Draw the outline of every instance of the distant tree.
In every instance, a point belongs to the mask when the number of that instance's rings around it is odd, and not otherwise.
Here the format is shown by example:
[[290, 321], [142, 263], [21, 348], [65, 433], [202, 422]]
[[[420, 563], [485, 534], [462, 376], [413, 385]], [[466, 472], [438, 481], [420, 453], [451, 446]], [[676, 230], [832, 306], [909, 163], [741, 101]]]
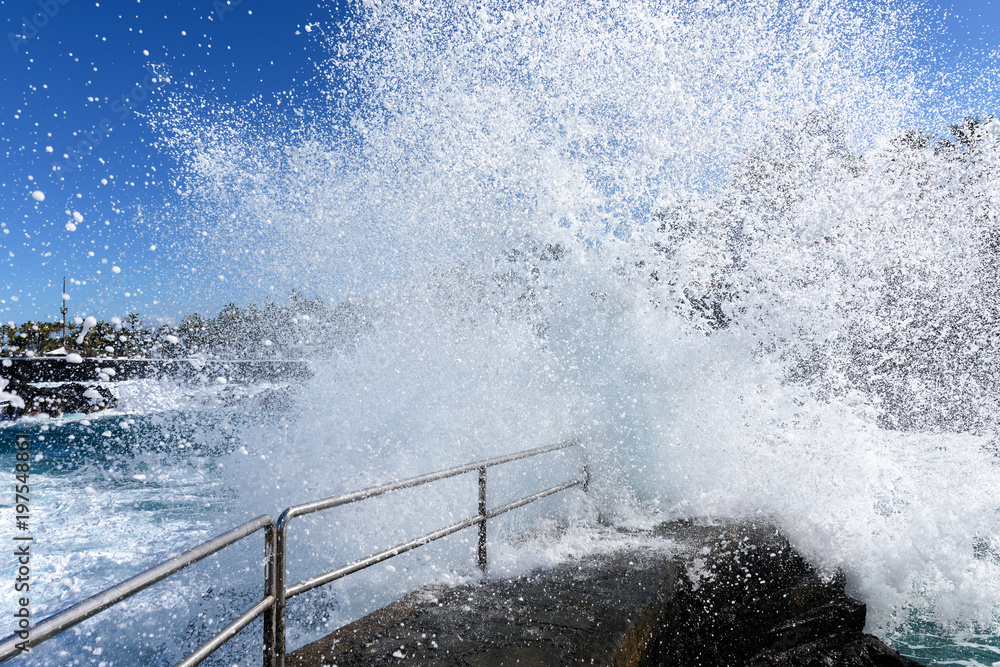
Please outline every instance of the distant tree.
[[949, 126], [949, 130], [952, 135], [952, 139], [941, 139], [936, 146], [936, 151], [953, 156], [983, 146], [990, 133], [986, 127], [996, 119], [992, 115], [984, 118], [976, 117], [966, 117], [960, 122]]
[[[348, 301], [331, 306], [321, 297], [306, 298], [301, 291], [294, 290], [288, 294], [288, 305], [280, 305], [269, 299], [261, 306], [252, 303], [244, 309], [234, 303], [226, 304], [215, 317], [205, 317], [196, 312], [187, 315], [176, 325], [163, 325], [157, 328], [147, 327], [138, 313], [130, 312], [122, 320], [98, 321], [77, 344], [84, 327], [82, 318], [68, 323], [66, 349], [86, 357], [114, 356], [177, 357], [200, 354], [229, 358], [269, 358], [285, 354], [306, 355], [353, 344], [362, 328], [371, 324], [362, 307]], [[0, 355], [15, 356], [30, 352], [40, 355], [61, 346], [61, 324], [30, 321], [17, 326], [0, 325]], [[550, 248], [550, 254], [559, 254]]]
[[10, 356], [14, 351], [11, 349], [18, 346], [17, 332], [17, 327], [10, 324], [4, 324], [0, 326], [0, 356]]
[[58, 348], [60, 344], [60, 340], [52, 338], [53, 334], [61, 330], [61, 325], [56, 323], [36, 321], [27, 321], [18, 328], [15, 337], [20, 343], [19, 347], [25, 352], [30, 351], [39, 356]]
[[[124, 345], [118, 341], [118, 333], [112, 324], [100, 319], [89, 331], [83, 340], [82, 344], [76, 342], [77, 339], [70, 341], [73, 350], [85, 357], [102, 357], [113, 353], [117, 356], [130, 356], [124, 350]], [[109, 352], [107, 348], [111, 348], [113, 352]]]
[[929, 133], [922, 130], [912, 129], [906, 131], [902, 134], [890, 140], [890, 145], [893, 150], [913, 152], [925, 149], [933, 143], [936, 138], [934, 134]]

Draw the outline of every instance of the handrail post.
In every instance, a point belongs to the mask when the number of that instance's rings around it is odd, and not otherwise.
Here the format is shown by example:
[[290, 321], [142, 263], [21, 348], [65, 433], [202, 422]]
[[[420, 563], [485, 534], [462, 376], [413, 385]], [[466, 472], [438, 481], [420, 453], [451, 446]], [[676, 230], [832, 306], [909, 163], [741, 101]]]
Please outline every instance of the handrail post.
[[581, 448], [582, 460], [582, 465], [584, 478], [582, 487], [583, 493], [588, 494], [591, 481], [591, 475], [589, 457], [588, 458], [586, 446]]
[[276, 524], [274, 583], [275, 602], [274, 607], [274, 630], [273, 641], [274, 667], [285, 667], [286, 598], [285, 596], [286, 588], [287, 523], [291, 519], [287, 508], [280, 516]]
[[478, 567], [485, 573], [487, 568], [487, 469], [485, 466], [478, 468], [478, 513], [480, 518], [478, 536]]
[[265, 529], [265, 570], [264, 575], [265, 579], [264, 592], [265, 597], [272, 596], [274, 603], [265, 611], [263, 619], [263, 667], [275, 667], [275, 628], [277, 598], [275, 580], [276, 569], [275, 564], [276, 542], [276, 531], [273, 525], [267, 525]]

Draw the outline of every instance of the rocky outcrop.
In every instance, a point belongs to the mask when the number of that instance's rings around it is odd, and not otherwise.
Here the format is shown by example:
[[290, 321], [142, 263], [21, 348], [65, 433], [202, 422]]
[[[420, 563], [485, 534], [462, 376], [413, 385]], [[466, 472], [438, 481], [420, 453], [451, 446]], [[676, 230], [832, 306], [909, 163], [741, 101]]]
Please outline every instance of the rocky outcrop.
[[809, 565], [771, 525], [749, 523], [722, 527], [672, 522], [653, 532], [675, 544], [673, 550], [638, 550], [591, 557], [521, 577], [447, 589], [419, 591], [289, 655], [288, 665], [313, 666], [336, 664], [342, 667], [404, 664], [467, 667], [590, 665], [642, 667], [662, 666], [681, 667], [911, 667], [915, 664], [864, 631], [866, 606], [845, 594], [843, 575], [826, 576]]
[[118, 401], [107, 387], [96, 384], [66, 383], [53, 386], [38, 385], [16, 382], [7, 382], [5, 387], [0, 387], [0, 419], [16, 419], [23, 416], [35, 416], [43, 414], [53, 417], [75, 413], [89, 414], [114, 407]]
[[[846, 594], [843, 573], [822, 574], [807, 563], [772, 525], [747, 523], [707, 532], [686, 568], [686, 577], [680, 580], [676, 592], [662, 614], [659, 635], [643, 665], [742, 665], [748, 667], [822, 666], [855, 667], [917, 667], [917, 663], [902, 657], [875, 637], [864, 633], [866, 606]], [[662, 532], [699, 530], [696, 526], [661, 526]]]

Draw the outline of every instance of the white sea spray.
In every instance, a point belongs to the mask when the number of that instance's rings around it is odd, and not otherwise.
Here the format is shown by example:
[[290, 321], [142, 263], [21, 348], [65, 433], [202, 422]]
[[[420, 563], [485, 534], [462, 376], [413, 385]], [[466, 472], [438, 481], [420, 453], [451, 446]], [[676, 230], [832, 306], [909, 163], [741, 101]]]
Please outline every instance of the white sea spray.
[[[348, 341], [330, 350], [293, 419], [245, 434], [250, 455], [234, 454], [226, 470], [248, 504], [261, 511], [493, 454], [578, 436], [588, 440], [595, 473], [594, 508], [567, 501], [562, 511], [584, 517], [592, 509], [613, 520], [651, 504], [669, 515], [768, 516], [816, 563], [846, 570], [850, 588], [870, 605], [869, 627], [888, 633], [917, 609], [952, 625], [995, 627], [1000, 613], [996, 432], [997, 151], [992, 127], [975, 141], [935, 151], [907, 129], [936, 126], [908, 46], [920, 31], [904, 5], [865, 7], [845, 2], [656, 3], [652, 2], [361, 3], [344, 25], [325, 30], [330, 56], [316, 106], [291, 119], [261, 110], [219, 109], [184, 92], [156, 120], [185, 169], [181, 184], [201, 225], [216, 220], [205, 253], [248, 285], [306, 286], [355, 305], [359, 323]], [[297, 538], [304, 568], [329, 562], [344, 534], [369, 547], [402, 529], [432, 522], [416, 502], [390, 511], [356, 510], [367, 531]], [[456, 516], [471, 491], [450, 487], [421, 497]], [[412, 584], [447, 569], [443, 558], [407, 572]], [[339, 591], [346, 601], [368, 595], [360, 585]]]

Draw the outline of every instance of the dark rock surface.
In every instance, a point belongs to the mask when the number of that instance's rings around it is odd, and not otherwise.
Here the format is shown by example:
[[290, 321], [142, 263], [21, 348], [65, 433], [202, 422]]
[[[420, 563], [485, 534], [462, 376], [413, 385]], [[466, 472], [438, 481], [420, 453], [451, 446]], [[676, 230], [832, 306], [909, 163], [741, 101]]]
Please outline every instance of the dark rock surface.
[[310, 365], [307, 361], [285, 360], [233, 360], [85, 358], [78, 363], [72, 363], [61, 357], [33, 357], [29, 358], [6, 358], [0, 368], [0, 376], [23, 383], [32, 382], [79, 382], [96, 381], [103, 369], [112, 368], [116, 380], [155, 378], [172, 378], [181, 380], [214, 379], [218, 377], [225, 377], [234, 382], [243, 382], [309, 379], [314, 374]]
[[39, 386], [15, 381], [8, 384], [1, 390], [17, 398], [0, 401], [0, 420], [15, 419], [24, 416], [36, 416], [43, 413], [53, 417], [74, 413], [88, 414], [114, 407], [118, 401], [108, 388], [96, 384], [88, 385], [77, 383], [68, 383], [55, 386]]
[[653, 533], [674, 541], [676, 549], [631, 551], [590, 557], [517, 578], [448, 589], [427, 589], [416, 592], [289, 655], [289, 666], [337, 665], [341, 667], [406, 664], [467, 667], [591, 665], [638, 666], [911, 667], [917, 664], [906, 659], [871, 635], [864, 635], [865, 606], [845, 594], [843, 576], [824, 577], [801, 558], [772, 526], [752, 523], [723, 526], [704, 526], [681, 522], [663, 525]]

